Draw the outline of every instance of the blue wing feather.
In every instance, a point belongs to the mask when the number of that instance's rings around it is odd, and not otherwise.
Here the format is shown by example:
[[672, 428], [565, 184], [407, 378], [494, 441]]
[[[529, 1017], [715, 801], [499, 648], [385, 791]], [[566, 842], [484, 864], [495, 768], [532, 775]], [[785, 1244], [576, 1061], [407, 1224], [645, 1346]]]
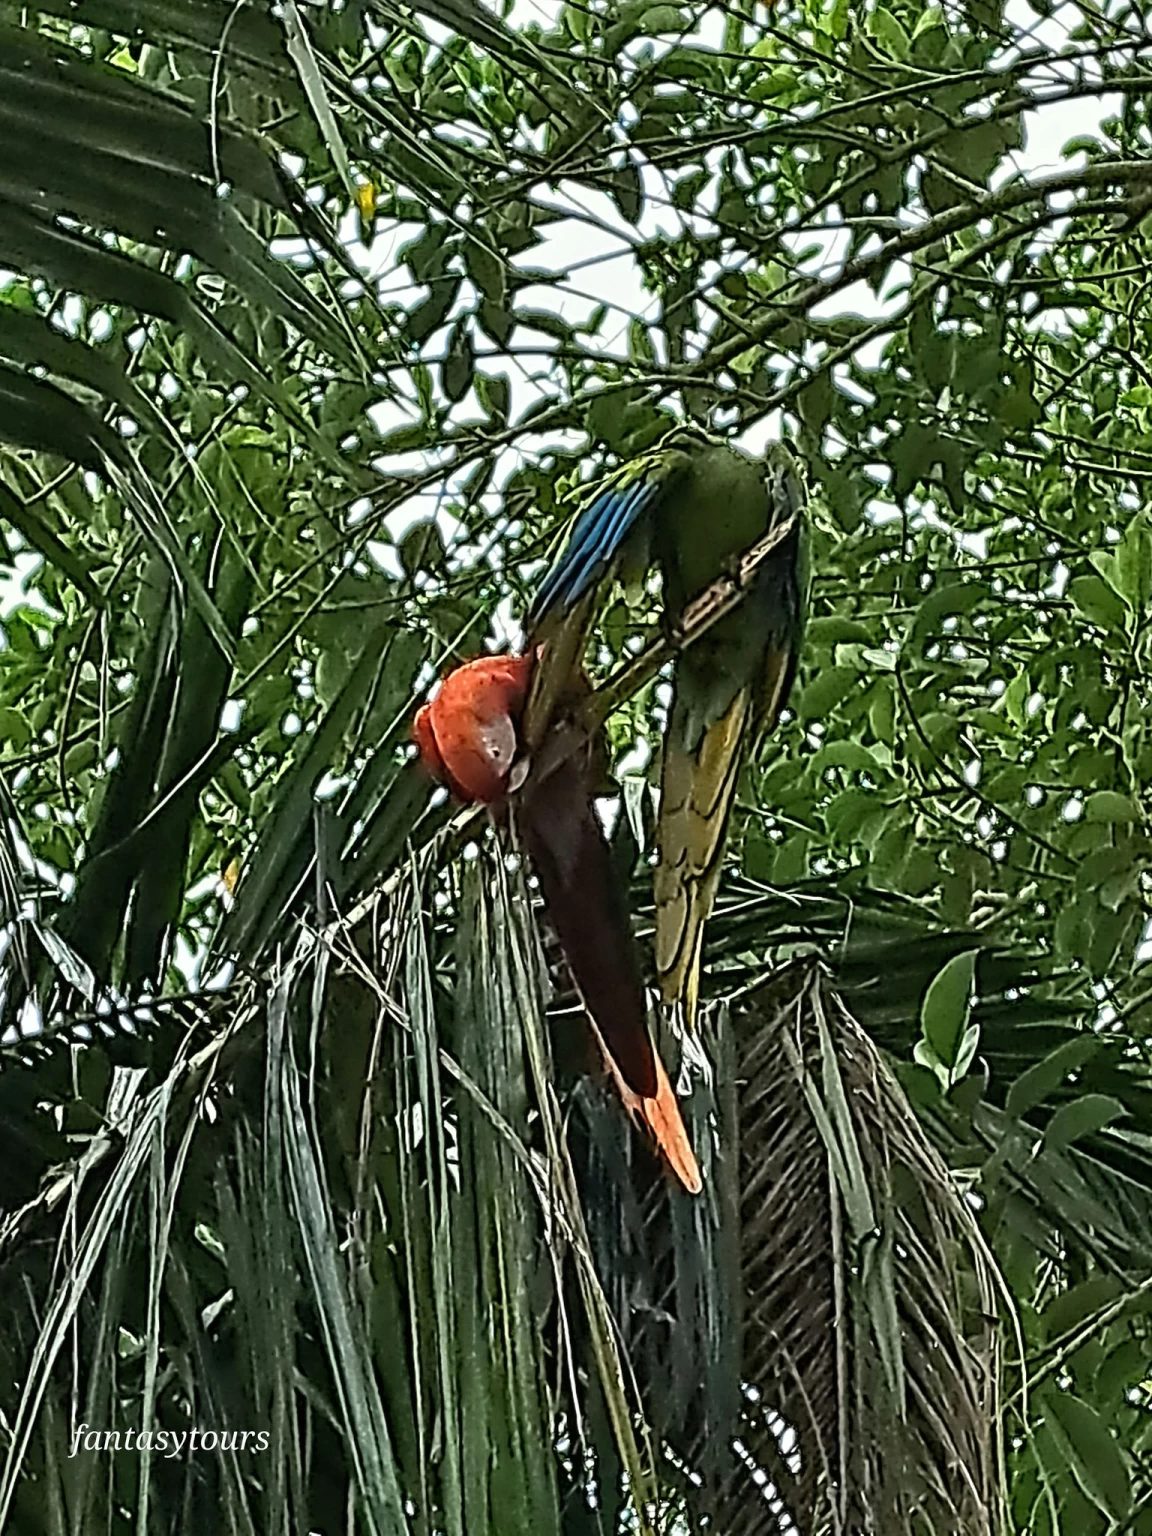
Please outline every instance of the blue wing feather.
[[555, 610], [565, 611], [573, 607], [599, 583], [635, 528], [664, 487], [663, 478], [657, 475], [646, 475], [633, 483], [613, 486], [602, 491], [576, 519], [568, 544], [540, 587], [528, 618], [529, 628], [534, 628]]

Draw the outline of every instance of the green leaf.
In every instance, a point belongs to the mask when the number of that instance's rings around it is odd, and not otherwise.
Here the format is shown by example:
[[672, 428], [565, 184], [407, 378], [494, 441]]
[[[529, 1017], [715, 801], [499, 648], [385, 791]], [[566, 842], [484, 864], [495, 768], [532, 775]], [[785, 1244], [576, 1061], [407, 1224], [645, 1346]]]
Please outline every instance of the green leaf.
[[910, 44], [908, 35], [902, 24], [890, 11], [878, 6], [873, 13], [869, 21], [869, 30], [878, 43], [897, 59], [903, 62], [909, 58]]
[[410, 656], [413, 646], [419, 651], [426, 642], [414, 631], [401, 631], [391, 636], [383, 649], [366, 636], [338, 696], [324, 712], [313, 735], [301, 736], [289, 767], [276, 784], [274, 809], [261, 826], [259, 841], [245, 868], [232, 910], [228, 913], [219, 940], [220, 952], [253, 957], [288, 914], [287, 896], [299, 880], [298, 868], [310, 850], [315, 786], [336, 760], [339, 744], [354, 717], [377, 688], [407, 687], [417, 664]]
[[[398, 553], [404, 572], [411, 576], [420, 572], [445, 573], [448, 567], [447, 549], [439, 522], [433, 517], [416, 522], [405, 534], [400, 543]], [[347, 637], [351, 640], [357, 640], [360, 632], [357, 628]]]
[[508, 417], [511, 390], [510, 381], [506, 375], [493, 375], [479, 374], [476, 379], [477, 395], [486, 414], [499, 425], [506, 424]]
[[843, 666], [825, 667], [804, 689], [799, 702], [799, 712], [803, 719], [823, 718], [832, 713], [836, 708], [858, 684], [861, 674], [854, 668]]
[[418, 422], [399, 427], [382, 436], [376, 444], [377, 451], [383, 456], [407, 452], [428, 446], [432, 430], [427, 422]]
[[587, 43], [591, 36], [592, 22], [592, 16], [584, 6], [565, 5], [562, 14], [563, 23], [567, 27], [575, 41], [582, 43]]
[[1115, 592], [1120, 593], [1120, 580], [1117, 553], [1112, 549], [1101, 549], [1093, 552], [1090, 556], [1090, 563], [1109, 587]]
[[657, 361], [655, 349], [650, 336], [648, 327], [640, 317], [634, 317], [629, 321], [628, 336], [628, 347], [630, 360], [642, 367], [653, 367]]
[[464, 247], [464, 260], [466, 271], [479, 290], [483, 298], [498, 306], [504, 305], [507, 290], [506, 267], [504, 260], [485, 243], [476, 238], [467, 238]]
[[[975, 1058], [981, 1037], [980, 1025], [970, 1022], [965, 1028], [960, 1041], [955, 1061], [950, 1071], [950, 1085], [959, 1083], [968, 1073]], [[968, 1095], [969, 1103], [977, 1103], [983, 1091], [983, 1085], [978, 1078], [970, 1080], [952, 1095], [954, 1104], [960, 1105], [964, 1103], [967, 1090], [975, 1088], [977, 1092], [975, 1099]]]
[[1006, 1101], [1007, 1114], [1021, 1118], [1056, 1091], [1070, 1075], [1098, 1052], [1102, 1045], [1101, 1037], [1089, 1032], [1085, 1033], [1060, 1045], [1020, 1074], [1009, 1088]]
[[648, 36], [671, 33], [678, 33], [684, 30], [684, 19], [681, 10], [675, 5], [662, 3], [648, 7], [642, 13], [640, 19], [641, 30]]
[[965, 1046], [965, 1034], [968, 1028], [973, 996], [975, 965], [979, 950], [971, 949], [953, 957], [934, 978], [926, 990], [920, 1013], [921, 1032], [941, 1062], [948, 1068], [954, 1080], [963, 1074], [960, 1065], [962, 1055], [967, 1051], [967, 1061], [963, 1070], [969, 1065], [976, 1045]]
[[1147, 1353], [1144, 1340], [1138, 1337], [1129, 1337], [1111, 1350], [1097, 1370], [1093, 1381], [1094, 1395], [1098, 1401], [1118, 1400], [1127, 1397], [1128, 1390], [1145, 1379], [1147, 1368]]
[[1124, 629], [1128, 618], [1128, 610], [1123, 601], [1109, 585], [1098, 575], [1085, 575], [1073, 579], [1069, 585], [1069, 594], [1074, 605], [1085, 619], [1103, 630], [1110, 631]]
[[1102, 980], [1112, 974], [1122, 952], [1132, 950], [1145, 924], [1140, 907], [1135, 903], [1123, 903], [1113, 910], [1102, 902], [1089, 917], [1090, 939], [1087, 954], [1089, 973], [1097, 980]]
[[1125, 1287], [1118, 1277], [1111, 1275], [1096, 1275], [1083, 1282], [1057, 1294], [1043, 1310], [1042, 1314], [1047, 1340], [1054, 1341], [1078, 1328], [1089, 1318], [1124, 1294]]
[[319, 64], [308, 33], [294, 0], [284, 0], [282, 15], [287, 38], [287, 51], [298, 71], [306, 96], [319, 125], [331, 158], [350, 199], [355, 202], [356, 188], [350, 170], [347, 151], [325, 87]]
[[1046, 1150], [1059, 1152], [1086, 1136], [1092, 1136], [1129, 1112], [1119, 1100], [1105, 1094], [1089, 1093], [1071, 1103], [1063, 1105], [1054, 1113], [1044, 1132], [1043, 1145]]
[[854, 741], [840, 740], [826, 743], [819, 748], [811, 760], [812, 769], [819, 772], [829, 768], [839, 768], [862, 771], [878, 777], [887, 777], [889, 771], [875, 750]]
[[393, 83], [400, 92], [406, 94], [413, 92], [417, 87], [418, 81], [410, 72], [405, 65], [404, 61], [390, 55], [384, 61], [384, 66]]
[[485, 299], [477, 313], [482, 328], [490, 338], [503, 348], [509, 344], [518, 318], [502, 304]]
[[873, 630], [859, 621], [838, 614], [813, 618], [807, 626], [806, 639], [810, 645], [829, 645], [857, 643], [869, 646], [875, 637]]
[[413, 344], [419, 346], [446, 320], [455, 303], [461, 280], [456, 274], [441, 278], [433, 279], [430, 285], [431, 291], [428, 297], [413, 308], [407, 316], [405, 323], [406, 334]]
[[465, 319], [461, 319], [454, 326], [450, 336], [447, 354], [441, 368], [441, 387], [449, 401], [457, 403], [467, 394], [472, 385], [475, 369], [475, 356], [469, 328]]
[[11, 752], [18, 753], [25, 747], [31, 738], [31, 733], [27, 722], [22, 712], [10, 707], [0, 707], [0, 742]]
[[1025, 718], [1025, 707], [1031, 692], [1029, 677], [1025, 670], [1017, 673], [998, 702], [998, 707], [1002, 707], [1010, 720], [1018, 727], [1024, 726]]
[[622, 166], [613, 170], [608, 179], [609, 192], [618, 209], [627, 222], [634, 225], [639, 222], [643, 209], [643, 185], [640, 167], [628, 156]]
[[1138, 819], [1138, 808], [1129, 797], [1114, 791], [1100, 790], [1089, 796], [1084, 803], [1084, 818], [1087, 822], [1113, 824], [1128, 824]]
[[816, 433], [821, 432], [832, 415], [836, 399], [835, 385], [829, 372], [820, 372], [798, 395], [796, 403], [800, 416], [806, 427]]
[[937, 634], [942, 618], [968, 612], [990, 596], [986, 582], [970, 581], [947, 584], [930, 592], [921, 602], [913, 626], [913, 635]]
[[844, 791], [833, 799], [826, 809], [824, 815], [829, 832], [837, 841], [850, 842], [868, 821], [882, 814], [884, 809], [883, 802], [877, 794], [864, 790], [852, 788]]
[[945, 27], [945, 20], [942, 8], [937, 5], [932, 5], [923, 10], [917, 20], [912, 35], [913, 42], [931, 30]]
[[572, 325], [561, 317], [542, 310], [527, 308], [517, 310], [515, 314], [515, 323], [521, 326], [539, 331], [567, 345], [571, 344], [574, 332]]
[[1120, 1521], [1127, 1519], [1132, 1503], [1132, 1493], [1128, 1469], [1120, 1449], [1101, 1416], [1093, 1407], [1071, 1393], [1052, 1390], [1045, 1394], [1044, 1402], [1046, 1422], [1062, 1446], [1070, 1469], [1086, 1495], [1113, 1520]]
[[[273, 1038], [280, 1047], [273, 1059], [279, 1063], [279, 1092], [274, 1091], [272, 1113], [281, 1116], [285, 1161], [297, 1237], [320, 1308], [323, 1325], [320, 1331], [331, 1367], [341, 1378], [342, 1431], [363, 1442], [363, 1468], [360, 1477], [367, 1518], [373, 1528], [401, 1531], [406, 1523], [392, 1440], [376, 1380], [363, 1339], [363, 1312], [350, 1288], [347, 1269], [340, 1261], [330, 1199], [326, 1192], [318, 1150], [313, 1141], [300, 1091], [301, 1078], [290, 1053], [276, 1037], [276, 1023]], [[291, 977], [280, 988], [279, 1018], [284, 1019]]]
[[445, 276], [448, 263], [456, 248], [449, 238], [451, 228], [445, 223], [430, 223], [421, 235], [401, 247], [396, 258], [397, 262], [407, 265], [415, 282], [422, 284], [430, 284], [436, 279]]
[[830, 36], [841, 42], [846, 37], [851, 13], [851, 0], [833, 0], [833, 4], [827, 13], [824, 23]]

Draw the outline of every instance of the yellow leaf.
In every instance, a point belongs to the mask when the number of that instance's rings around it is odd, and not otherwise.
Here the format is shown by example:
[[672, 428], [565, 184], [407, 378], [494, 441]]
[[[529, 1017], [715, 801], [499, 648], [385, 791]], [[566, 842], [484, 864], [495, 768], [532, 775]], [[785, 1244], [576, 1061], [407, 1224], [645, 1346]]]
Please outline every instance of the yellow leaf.
[[377, 188], [373, 182], [369, 181], [358, 185], [355, 190], [355, 198], [358, 215], [359, 237], [362, 243], [367, 244], [371, 240], [378, 196]]

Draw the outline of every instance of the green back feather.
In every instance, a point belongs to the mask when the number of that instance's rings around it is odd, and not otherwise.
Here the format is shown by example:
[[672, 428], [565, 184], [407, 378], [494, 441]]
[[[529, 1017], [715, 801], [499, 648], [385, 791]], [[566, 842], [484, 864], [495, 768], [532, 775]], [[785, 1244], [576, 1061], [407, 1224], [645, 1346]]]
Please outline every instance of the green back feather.
[[[674, 623], [685, 604], [724, 574], [736, 557], [759, 540], [786, 510], [775, 506], [766, 470], [779, 456], [792, 466], [788, 450], [774, 449], [766, 463], [725, 445], [709, 445], [690, 455], [660, 504], [658, 525], [669, 617]], [[755, 687], [770, 650], [798, 652], [802, 626], [806, 578], [799, 569], [787, 570], [793, 554], [786, 549], [768, 560], [773, 569], [763, 573], [770, 585], [769, 601], [757, 601], [754, 593], [682, 654], [678, 664], [676, 696], [668, 731], [668, 748], [690, 753], [696, 750], [706, 730], [726, 713], [738, 691], [747, 686]], [[796, 551], [802, 561], [806, 543], [802, 521]]]

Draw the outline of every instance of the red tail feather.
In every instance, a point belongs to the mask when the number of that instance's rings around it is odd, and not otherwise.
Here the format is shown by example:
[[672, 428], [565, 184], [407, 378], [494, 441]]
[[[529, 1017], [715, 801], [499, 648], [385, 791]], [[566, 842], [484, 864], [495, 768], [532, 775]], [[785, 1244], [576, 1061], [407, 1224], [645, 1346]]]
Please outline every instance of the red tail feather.
[[519, 824], [552, 923], [555, 927], [570, 970], [590, 1015], [596, 1022], [625, 1082], [638, 1095], [649, 1098], [657, 1093], [657, 1062], [648, 1033], [646, 1001], [627, 915], [614, 876], [607, 842], [586, 786], [582, 765], [575, 756], [567, 756], [541, 778], [531, 773], [518, 799]]
[[610, 1053], [593, 1025], [609, 1069], [625, 1107], [655, 1143], [664, 1161], [690, 1194], [699, 1194], [703, 1186], [698, 1164], [693, 1151], [674, 1091], [659, 1055], [655, 1054], [657, 1088], [655, 1096], [646, 1099], [633, 1093], [618, 1071]]

